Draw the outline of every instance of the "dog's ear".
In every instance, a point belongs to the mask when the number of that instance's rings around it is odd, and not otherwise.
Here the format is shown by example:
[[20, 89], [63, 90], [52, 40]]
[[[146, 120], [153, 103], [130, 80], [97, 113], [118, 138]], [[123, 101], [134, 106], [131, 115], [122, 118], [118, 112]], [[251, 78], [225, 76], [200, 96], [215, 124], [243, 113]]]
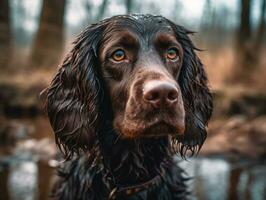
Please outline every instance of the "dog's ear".
[[180, 42], [184, 52], [183, 61], [180, 73], [178, 77], [178, 82], [180, 86], [184, 103], [185, 111], [185, 124], [186, 124], [184, 137], [178, 140], [181, 144], [179, 150], [182, 156], [186, 155], [187, 150], [191, 151], [192, 155], [198, 152], [203, 144], [207, 136], [206, 127], [211, 116], [213, 105], [212, 96], [208, 87], [208, 82], [205, 71], [203, 65], [198, 57], [194, 51], [197, 50], [188, 36], [191, 32], [180, 26], [178, 26], [172, 23], [172, 26], [175, 33], [178, 41]]
[[104, 30], [107, 24], [107, 21], [103, 21], [98, 24], [94, 24], [87, 28], [77, 39], [71, 52], [65, 59], [62, 65], [48, 89], [47, 98], [47, 111], [50, 122], [55, 134], [56, 143], [67, 158], [69, 158], [75, 153], [79, 153], [81, 150], [86, 151], [90, 149], [94, 144], [98, 125], [99, 115], [99, 102], [102, 90], [100, 81], [98, 77], [99, 70], [97, 67], [98, 63], [97, 50], [99, 44]]

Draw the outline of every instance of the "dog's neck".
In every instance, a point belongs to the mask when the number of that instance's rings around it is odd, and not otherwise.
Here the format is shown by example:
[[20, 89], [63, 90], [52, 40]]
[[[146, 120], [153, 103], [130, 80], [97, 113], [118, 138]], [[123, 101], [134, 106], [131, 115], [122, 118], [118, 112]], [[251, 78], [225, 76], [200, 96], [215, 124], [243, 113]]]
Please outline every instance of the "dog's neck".
[[124, 187], [128, 186], [142, 183], [151, 180], [158, 175], [160, 175], [163, 161], [167, 160], [171, 161], [171, 156], [168, 137], [167, 136], [156, 139], [155, 138], [151, 138], [134, 140], [130, 140], [119, 138], [117, 134], [109, 129], [109, 131], [103, 132], [104, 136], [100, 140], [102, 155], [103, 153], [104, 163], [110, 171], [110, 172], [113, 177], [115, 184]]

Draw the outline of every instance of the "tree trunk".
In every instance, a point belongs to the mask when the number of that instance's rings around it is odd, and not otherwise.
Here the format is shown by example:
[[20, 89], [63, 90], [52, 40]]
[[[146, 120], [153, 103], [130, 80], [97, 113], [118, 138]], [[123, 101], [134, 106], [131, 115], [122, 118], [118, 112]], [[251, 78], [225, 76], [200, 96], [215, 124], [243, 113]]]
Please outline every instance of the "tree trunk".
[[11, 30], [9, 12], [9, 0], [0, 0], [0, 53], [1, 51], [0, 58], [0, 68], [2, 68], [2, 69], [7, 67], [8, 61], [10, 55], [11, 47]]
[[131, 13], [132, 9], [133, 1], [131, 0], [126, 0], [126, 11], [127, 9], [126, 13], [129, 14]]
[[36, 164], [38, 164], [38, 200], [46, 200], [51, 198], [49, 198], [51, 186], [51, 178], [53, 177], [54, 169], [49, 166], [45, 161], [40, 161]]
[[108, 0], [103, 0], [101, 6], [100, 4], [99, 12], [96, 19], [98, 21], [102, 19], [103, 17], [107, 6]]
[[65, 4], [66, 0], [43, 0], [43, 3], [41, 13], [39, 26], [34, 42], [32, 50], [32, 65], [39, 68], [42, 67], [52, 66], [58, 63], [63, 47], [64, 39], [64, 22]]
[[252, 0], [241, 0], [240, 3], [241, 14], [240, 15], [240, 23], [236, 36], [236, 53], [234, 65], [234, 71], [229, 79], [230, 79], [230, 82], [235, 83], [250, 83], [251, 81], [251, 74], [254, 68], [255, 59], [251, 37], [252, 36], [251, 31], [251, 6]]
[[239, 198], [238, 199], [237, 189], [240, 181], [240, 177], [242, 170], [242, 169], [237, 168], [230, 170], [229, 182], [228, 195], [227, 199], [230, 200], [238, 200]]
[[0, 195], [1, 193], [0, 199], [8, 199], [6, 200], [10, 199], [9, 190], [10, 188], [8, 187], [9, 175], [9, 171], [10, 170], [6, 169], [0, 172], [0, 181], [1, 179], [0, 186]]
[[251, 25], [250, 21], [251, 11], [251, 1], [253, 0], [241, 0], [240, 9], [241, 7], [240, 25], [238, 31], [238, 41], [240, 44], [240, 45], [244, 42], [248, 41], [250, 39], [251, 35]]
[[10, 27], [9, 10], [9, 0], [0, 0], [0, 42], [1, 40], [0, 45], [2, 45], [6, 43], [10, 40]]
[[256, 37], [255, 46], [256, 49], [260, 50], [262, 45], [264, 41], [263, 42], [263, 37], [265, 34], [266, 18], [266, 0], [262, 0], [261, 11], [260, 19], [259, 20], [259, 24]]

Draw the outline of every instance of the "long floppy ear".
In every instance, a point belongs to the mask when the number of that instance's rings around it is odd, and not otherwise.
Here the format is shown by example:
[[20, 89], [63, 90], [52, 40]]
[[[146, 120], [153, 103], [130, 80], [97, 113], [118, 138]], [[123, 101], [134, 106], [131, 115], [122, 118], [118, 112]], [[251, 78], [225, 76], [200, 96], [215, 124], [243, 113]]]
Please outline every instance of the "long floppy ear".
[[56, 76], [52, 81], [47, 94], [47, 110], [50, 123], [54, 131], [57, 145], [67, 158], [70, 158], [74, 153], [78, 153], [82, 150], [85, 151], [90, 149], [94, 145], [98, 123], [99, 103], [101, 92], [101, 86], [98, 77], [99, 70], [97, 67], [97, 51], [96, 51], [102, 36], [104, 28], [106, 27], [107, 21], [103, 21], [98, 24], [94, 24], [88, 27], [83, 33], [82, 32], [74, 43], [74, 47], [64, 61]]
[[178, 82], [180, 86], [184, 103], [186, 116], [185, 121], [186, 124], [184, 137], [179, 140], [181, 143], [179, 151], [180, 151], [182, 157], [186, 155], [187, 150], [191, 151], [192, 155], [198, 152], [203, 144], [207, 136], [206, 127], [211, 116], [213, 107], [213, 103], [212, 96], [208, 87], [208, 82], [204, 68], [200, 60], [193, 50], [197, 50], [188, 36], [192, 32], [188, 31], [182, 27], [175, 25], [172, 22], [172, 26], [176, 35], [178, 41], [181, 43], [184, 53], [182, 68], [178, 78]]

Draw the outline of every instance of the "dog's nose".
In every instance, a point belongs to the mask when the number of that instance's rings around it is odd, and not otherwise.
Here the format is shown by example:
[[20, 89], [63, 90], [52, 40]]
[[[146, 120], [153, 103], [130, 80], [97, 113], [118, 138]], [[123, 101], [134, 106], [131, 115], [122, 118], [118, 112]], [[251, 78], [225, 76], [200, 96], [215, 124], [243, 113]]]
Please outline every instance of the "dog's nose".
[[178, 90], [176, 86], [173, 83], [165, 81], [150, 81], [145, 84], [144, 83], [143, 92], [143, 98], [145, 102], [152, 104], [155, 108], [169, 107], [173, 105], [177, 102], [178, 98]]

